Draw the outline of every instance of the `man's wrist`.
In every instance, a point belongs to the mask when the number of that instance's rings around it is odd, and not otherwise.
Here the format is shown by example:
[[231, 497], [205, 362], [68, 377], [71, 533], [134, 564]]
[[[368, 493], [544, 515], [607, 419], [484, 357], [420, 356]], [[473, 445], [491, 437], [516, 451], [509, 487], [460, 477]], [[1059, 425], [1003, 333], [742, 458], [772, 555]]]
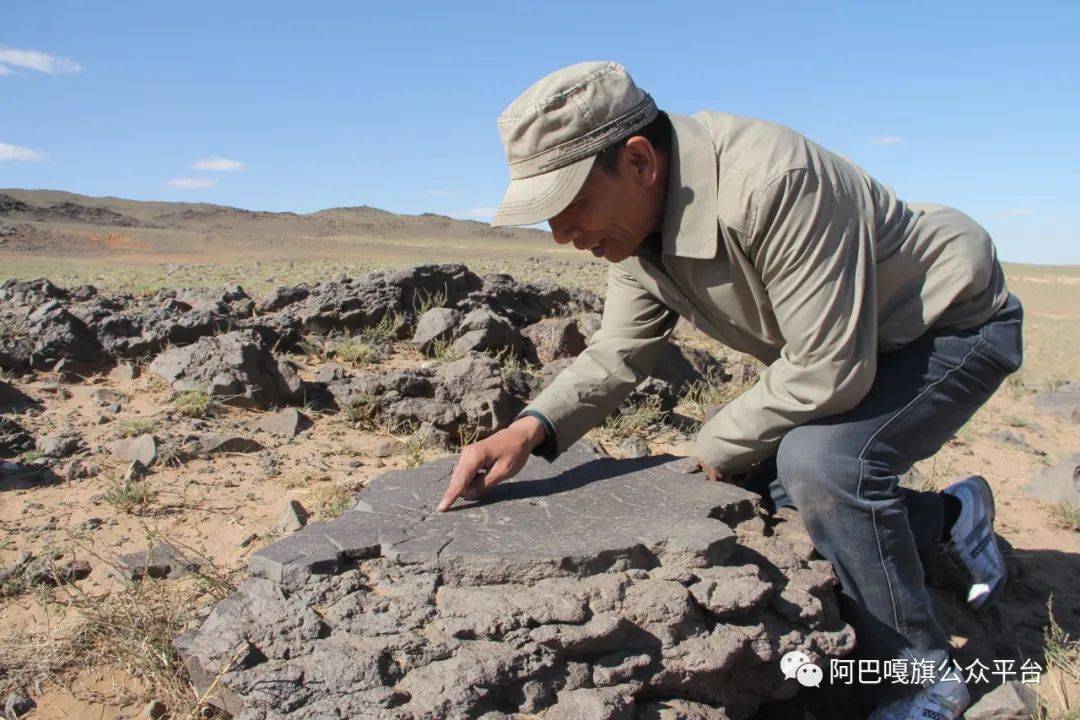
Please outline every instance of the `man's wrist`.
[[517, 419], [512, 425], [520, 427], [527, 439], [527, 445], [530, 452], [542, 443], [543, 443], [547, 435], [544, 425], [539, 418], [532, 415], [526, 415]]
[[522, 411], [515, 420], [515, 421], [530, 417], [539, 422], [543, 432], [541, 441], [531, 449], [530, 454], [544, 458], [550, 462], [553, 461], [558, 454], [555, 431], [550, 421], [540, 411], [527, 409]]

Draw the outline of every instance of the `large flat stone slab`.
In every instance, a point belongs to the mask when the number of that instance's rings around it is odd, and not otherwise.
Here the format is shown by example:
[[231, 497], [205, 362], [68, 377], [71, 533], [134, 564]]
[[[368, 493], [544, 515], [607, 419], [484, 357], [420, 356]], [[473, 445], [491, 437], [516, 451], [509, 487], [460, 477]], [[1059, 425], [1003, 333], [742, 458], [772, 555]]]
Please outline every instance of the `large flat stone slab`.
[[250, 580], [211, 612], [201, 628], [175, 641], [200, 692], [220, 675], [214, 702], [243, 720], [279, 718], [510, 718], [521, 712], [547, 720], [560, 717], [647, 717], [660, 698], [698, 708], [708, 717], [745, 717], [762, 703], [792, 695], [798, 688], [778, 668], [782, 653], [798, 648], [817, 660], [852, 650], [853, 631], [838, 619], [829, 563], [807, 559], [779, 535], [755, 538], [753, 546], [742, 544], [732, 526], [757, 518], [756, 496], [742, 489], [677, 471], [671, 456], [616, 461], [582, 441], [551, 463], [532, 457], [522, 472], [477, 500], [461, 502], [445, 514], [434, 511], [452, 473], [455, 457], [376, 477], [358, 496], [351, 510], [332, 522], [313, 524], [253, 555]]

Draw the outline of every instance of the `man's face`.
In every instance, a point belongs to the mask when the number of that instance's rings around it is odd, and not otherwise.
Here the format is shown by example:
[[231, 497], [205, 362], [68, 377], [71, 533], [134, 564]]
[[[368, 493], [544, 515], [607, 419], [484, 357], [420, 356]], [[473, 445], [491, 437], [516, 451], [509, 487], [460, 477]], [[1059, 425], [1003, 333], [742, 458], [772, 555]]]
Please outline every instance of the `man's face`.
[[638, 136], [620, 153], [620, 172], [615, 176], [595, 164], [580, 191], [566, 208], [548, 221], [556, 242], [563, 245], [572, 243], [576, 248], [588, 251], [613, 263], [619, 262], [632, 255], [657, 224], [662, 202], [664, 168], [657, 167], [661, 159], [649, 146], [643, 155], [640, 147], [632, 148], [635, 140], [646, 141]]

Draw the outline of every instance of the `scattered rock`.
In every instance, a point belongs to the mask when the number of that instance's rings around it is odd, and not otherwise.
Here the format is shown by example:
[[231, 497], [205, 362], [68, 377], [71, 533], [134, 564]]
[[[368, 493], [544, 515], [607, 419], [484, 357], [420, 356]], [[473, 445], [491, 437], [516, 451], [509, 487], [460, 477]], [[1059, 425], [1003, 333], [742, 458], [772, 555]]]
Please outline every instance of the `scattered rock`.
[[35, 342], [29, 361], [31, 367], [44, 370], [51, 369], [61, 360], [71, 360], [90, 365], [98, 365], [106, 362], [107, 357], [99, 341], [83, 320], [71, 313], [60, 300], [53, 299], [37, 306], [26, 318], [27, 330]]
[[522, 332], [532, 343], [535, 349], [538, 360], [542, 363], [548, 363], [558, 359], [575, 357], [585, 349], [586, 343], [585, 338], [573, 318], [554, 318], [542, 320], [525, 328]]
[[131, 482], [144, 478], [148, 473], [148, 467], [138, 460], [133, 460], [129, 465], [124, 474], [123, 478], [125, 482]]
[[986, 437], [991, 440], [1014, 448], [1021, 451], [1030, 453], [1041, 456], [1045, 456], [1045, 452], [1037, 449], [1032, 446], [1024, 439], [1011, 431], [1002, 429], [993, 431], [986, 433]]
[[1080, 383], [1069, 382], [1053, 391], [1045, 391], [1037, 393], [1033, 399], [1036, 412], [1042, 414], [1060, 418], [1075, 423], [1080, 423]]
[[81, 437], [73, 432], [64, 431], [59, 433], [45, 435], [38, 438], [35, 448], [45, 457], [59, 459], [69, 456], [82, 448], [83, 444]]
[[328, 362], [320, 366], [314, 375], [314, 381], [325, 385], [350, 378], [352, 374], [348, 368], [340, 363]]
[[[671, 456], [616, 461], [579, 442], [550, 464], [532, 457], [521, 472], [475, 501], [464, 501], [447, 513], [435, 513], [456, 457], [377, 477], [359, 493], [352, 509], [329, 523], [313, 523], [251, 556], [251, 577], [209, 613], [201, 627], [174, 640], [199, 692], [213, 683], [223, 662], [240, 653], [237, 669], [220, 676], [213, 702], [234, 715], [257, 717], [272, 713], [303, 720], [326, 717], [445, 718], [506, 718], [519, 713], [551, 718], [694, 717], [707, 718], [750, 717], [762, 703], [792, 696], [798, 687], [780, 679], [779, 659], [787, 650], [801, 649], [818, 663], [853, 650], [854, 632], [840, 621], [834, 593], [819, 590], [836, 580], [827, 562], [806, 560], [790, 549], [786, 536], [759, 536], [747, 547], [728, 526], [756, 516], [756, 496], [739, 488], [673, 472]], [[822, 607], [815, 617], [779, 613], [768, 600], [788, 587], [814, 597]]]
[[310, 514], [298, 500], [289, 500], [279, 516], [273, 529], [283, 534], [289, 534], [297, 531], [303, 528], [307, 523]]
[[452, 349], [459, 353], [487, 351], [502, 351], [508, 349], [515, 352], [522, 352], [526, 347], [524, 338], [509, 319], [486, 309], [477, 309], [465, 315], [457, 326]]
[[262, 345], [258, 336], [253, 331], [239, 331], [211, 337], [204, 337], [189, 346], [173, 348], [158, 355], [149, 366], [150, 371], [162, 378], [178, 391], [201, 391], [229, 403], [258, 408], [265, 408], [275, 404], [299, 399], [303, 385], [293, 366], [286, 361], [279, 359]]
[[163, 703], [157, 700], [152, 700], [146, 705], [135, 720], [160, 720], [166, 716], [167, 712], [167, 706]]
[[173, 579], [180, 577], [200, 567], [203, 563], [199, 561], [190, 559], [168, 543], [160, 543], [153, 546], [148, 550], [135, 552], [123, 555], [119, 559], [119, 564], [124, 571], [129, 580], [138, 580], [144, 578], [160, 579], [164, 578]]
[[411, 340], [423, 353], [429, 353], [437, 342], [448, 342], [452, 338], [460, 323], [463, 316], [460, 311], [450, 308], [432, 308], [421, 315], [417, 322], [416, 328]]
[[311, 426], [310, 420], [303, 414], [294, 408], [286, 408], [279, 411], [261, 416], [249, 423], [249, 427], [254, 430], [259, 430], [279, 437], [292, 438], [305, 429]]
[[137, 366], [131, 363], [121, 362], [116, 365], [109, 373], [109, 377], [114, 380], [127, 381], [138, 379], [139, 374]]
[[1049, 502], [1064, 502], [1080, 506], [1080, 453], [1075, 453], [1071, 457], [1064, 459], [1055, 466], [1043, 469], [1029, 482], [1024, 491], [1028, 496]]
[[18, 718], [30, 712], [36, 707], [36, 703], [26, 694], [20, 690], [10, 693], [7, 697], [4, 704], [4, 718]]
[[403, 453], [406, 445], [399, 440], [391, 438], [386, 438], [375, 442], [370, 451], [372, 456], [379, 458], [384, 458], [394, 456]]
[[18, 588], [28, 585], [48, 585], [53, 586], [63, 583], [68, 583], [83, 579], [91, 573], [90, 565], [85, 561], [69, 559], [65, 560], [63, 554], [58, 552], [37, 557], [28, 552], [23, 552], [14, 564], [0, 569], [0, 597], [18, 592]]
[[96, 474], [98, 469], [95, 466], [77, 458], [70, 461], [65, 468], [64, 473], [65, 480], [72, 481], [88, 478]]
[[263, 449], [259, 443], [251, 438], [210, 432], [194, 432], [186, 435], [183, 441], [184, 450], [196, 456], [208, 456], [221, 453], [243, 453], [256, 452]]
[[158, 457], [158, 445], [156, 437], [151, 434], [144, 434], [130, 438], [114, 441], [108, 445], [108, 449], [115, 457], [129, 461], [137, 461], [147, 468], [154, 464]]
[[1005, 683], [983, 696], [980, 700], [965, 711], [964, 716], [965, 720], [1027, 720], [1038, 715], [1039, 703], [1037, 697], [1031, 686], [1015, 681]]
[[5, 415], [0, 415], [0, 457], [12, 457], [31, 450], [35, 447], [35, 442], [32, 436], [15, 420]]
[[453, 441], [450, 435], [446, 432], [437, 428], [431, 422], [424, 422], [413, 434], [410, 438], [410, 442], [416, 443], [421, 447], [430, 447], [448, 450], [453, 447]]
[[106, 388], [98, 388], [90, 392], [90, 399], [97, 405], [101, 407], [107, 407], [117, 405], [115, 404], [126, 402], [128, 398], [125, 394], [115, 390]]
[[623, 456], [627, 458], [640, 458], [649, 456], [651, 453], [647, 443], [641, 438], [636, 436], [632, 436], [625, 439], [620, 445], [620, 450]]

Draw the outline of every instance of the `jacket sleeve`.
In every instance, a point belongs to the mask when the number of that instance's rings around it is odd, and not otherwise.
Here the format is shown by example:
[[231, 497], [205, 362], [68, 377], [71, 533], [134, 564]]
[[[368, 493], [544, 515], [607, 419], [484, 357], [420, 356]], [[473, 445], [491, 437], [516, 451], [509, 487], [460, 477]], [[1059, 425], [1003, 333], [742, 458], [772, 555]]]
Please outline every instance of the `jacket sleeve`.
[[697, 438], [696, 455], [721, 472], [739, 472], [774, 453], [785, 432], [796, 426], [845, 411], [857, 405], [870, 389], [876, 373], [877, 349], [876, 273], [872, 230], [861, 216], [854, 186], [838, 186], [807, 168], [787, 171], [770, 182], [761, 194], [747, 241], [748, 255], [760, 274], [784, 340], [779, 358], [762, 373], [757, 383], [703, 425]]
[[638, 384], [652, 371], [678, 320], [678, 314], [653, 296], [623, 268], [613, 264], [609, 269], [605, 304], [600, 328], [591, 337], [586, 349], [522, 410], [519, 416], [536, 412], [548, 420], [554, 432], [554, 451], [545, 458], [552, 461], [589, 430], [599, 424], [620, 405]]

